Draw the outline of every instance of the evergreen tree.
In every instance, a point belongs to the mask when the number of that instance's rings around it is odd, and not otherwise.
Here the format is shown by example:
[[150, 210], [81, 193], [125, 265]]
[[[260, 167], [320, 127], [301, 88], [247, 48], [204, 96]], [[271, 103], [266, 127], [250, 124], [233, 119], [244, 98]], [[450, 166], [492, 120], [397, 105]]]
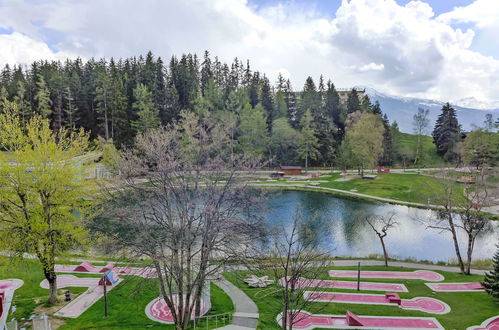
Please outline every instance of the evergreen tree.
[[458, 156], [457, 146], [460, 139], [461, 128], [458, 122], [455, 109], [447, 103], [442, 107], [442, 111], [437, 120], [432, 134], [434, 143], [438, 154], [445, 157], [448, 161], [456, 160]]
[[36, 93], [34, 99], [36, 102], [36, 109], [37, 113], [45, 119], [49, 117], [52, 112], [51, 105], [52, 103], [50, 97], [50, 92], [44, 78], [40, 73], [37, 77], [36, 87], [37, 87]]
[[358, 93], [356, 89], [354, 88], [350, 91], [352, 92], [349, 92], [347, 100], [347, 112], [348, 114], [352, 113], [361, 109], [361, 105], [359, 99]]
[[133, 107], [137, 112], [138, 120], [133, 123], [134, 128], [139, 132], [143, 133], [150, 129], [155, 128], [160, 126], [159, 115], [157, 109], [154, 108], [154, 104], [152, 98], [152, 94], [144, 84], [138, 84], [134, 90], [134, 94], [135, 102], [133, 103]]
[[239, 135], [238, 140], [241, 151], [248, 155], [251, 155], [256, 158], [261, 159], [263, 158], [268, 146], [268, 136], [267, 125], [265, 116], [265, 112], [261, 105], [257, 105], [254, 110], [249, 103], [243, 109], [240, 116]]
[[299, 123], [298, 118], [296, 96], [292, 88], [289, 78], [286, 82], [285, 91], [285, 100], [287, 105], [288, 111], [288, 119], [291, 125], [295, 129], [299, 127]]
[[300, 122], [303, 116], [307, 110], [310, 110], [311, 115], [315, 117], [317, 113], [320, 109], [321, 102], [320, 97], [313, 79], [309, 76], [306, 80], [303, 90], [300, 96], [300, 101], [298, 109], [297, 116], [296, 120]]
[[212, 65], [211, 60], [209, 56], [209, 52], [206, 50], [204, 54], [204, 59], [201, 65], [201, 75], [200, 79], [201, 89], [202, 95], [205, 96], [205, 93], [210, 79], [213, 79]]
[[394, 144], [392, 131], [390, 126], [388, 117], [386, 113], [382, 117], [382, 121], [384, 129], [382, 146], [383, 150], [379, 162], [380, 165], [384, 166], [388, 166], [393, 164], [394, 158]]
[[272, 92], [269, 80], [264, 76], [261, 83], [261, 93], [260, 100], [262, 106], [266, 113], [267, 122], [267, 126], [269, 130], [270, 131], [272, 127], [272, 122], [274, 118], [275, 114], [274, 113], [274, 104], [273, 99]]
[[18, 81], [16, 94], [14, 98], [14, 100], [17, 104], [19, 108], [19, 112], [21, 120], [22, 125], [24, 126], [29, 118], [30, 116], [30, 110], [29, 103], [26, 99], [25, 94], [26, 96], [26, 90], [25, 85], [22, 81]]
[[316, 136], [316, 132], [313, 126], [313, 118], [310, 110], [307, 110], [302, 117], [300, 124], [301, 128], [301, 133], [298, 150], [297, 151], [300, 156], [305, 162], [305, 170], [308, 171], [309, 160], [314, 160], [318, 158], [319, 154], [319, 141]]
[[493, 260], [493, 269], [489, 272], [486, 273], [482, 285], [487, 293], [499, 301], [499, 244], [498, 249], [495, 254]]
[[110, 139], [109, 123], [111, 118], [109, 105], [110, 101], [110, 96], [111, 82], [106, 69], [105, 63], [101, 61], [97, 70], [95, 82], [96, 86], [95, 93], [95, 99], [97, 103], [96, 111], [98, 115], [99, 125], [104, 134], [106, 141]]

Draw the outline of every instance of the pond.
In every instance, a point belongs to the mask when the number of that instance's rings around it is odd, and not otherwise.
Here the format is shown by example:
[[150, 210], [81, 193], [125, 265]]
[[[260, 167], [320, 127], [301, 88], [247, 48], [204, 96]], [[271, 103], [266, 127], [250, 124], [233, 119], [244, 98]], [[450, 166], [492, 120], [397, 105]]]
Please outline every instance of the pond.
[[[447, 262], [456, 257], [450, 233], [428, 228], [419, 220], [423, 219], [430, 220], [437, 218], [434, 211], [395, 205], [339, 198], [332, 195], [322, 193], [295, 191], [269, 192], [266, 204], [266, 218], [269, 224], [277, 226], [290, 227], [296, 207], [300, 208], [306, 223], [310, 230], [319, 241], [320, 245], [334, 256], [355, 257], [366, 257], [372, 254], [382, 254], [381, 246], [378, 238], [364, 218], [364, 214], [386, 215], [393, 212], [399, 224], [390, 230], [385, 240], [390, 257], [398, 259], [411, 258], [415, 260], [443, 261]], [[483, 234], [477, 239], [473, 256], [480, 259], [491, 258], [495, 252], [499, 236], [498, 222], [494, 222], [492, 231]], [[464, 235], [460, 233], [462, 243], [461, 252], [465, 256], [466, 250]]]

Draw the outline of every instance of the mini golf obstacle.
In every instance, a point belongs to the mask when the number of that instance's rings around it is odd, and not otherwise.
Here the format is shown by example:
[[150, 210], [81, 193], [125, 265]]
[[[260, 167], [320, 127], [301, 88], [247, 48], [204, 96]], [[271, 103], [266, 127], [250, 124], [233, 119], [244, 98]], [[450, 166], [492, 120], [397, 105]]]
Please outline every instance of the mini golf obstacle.
[[139, 276], [145, 278], [153, 278], [158, 276], [155, 269], [150, 267], [146, 267], [142, 268], [138, 267], [116, 267], [113, 263], [109, 263], [104, 266], [93, 266], [90, 262], [86, 261], [78, 265], [55, 265], [55, 271], [65, 273], [78, 273], [101, 274], [107, 272], [105, 271], [113, 270], [116, 274], [121, 275], [132, 275]]
[[14, 295], [15, 290], [22, 286], [25, 283], [19, 279], [9, 279], [7, 280], [0, 280], [0, 329], [4, 329], [6, 327], [6, 323], [8, 315], [12, 302]]
[[[121, 281], [113, 272], [108, 272], [99, 278], [80, 278], [73, 275], [59, 275], [56, 280], [58, 288], [71, 287], [87, 287], [88, 289], [68, 304], [55, 313], [56, 316], [59, 316], [71, 318], [76, 318], [78, 317], [104, 295], [103, 278], [104, 276], [106, 279], [107, 292], [111, 290]], [[48, 281], [46, 279], [41, 282], [40, 286], [48, 290], [49, 286]]]
[[417, 297], [410, 299], [401, 299], [397, 293], [373, 294], [342, 293], [334, 292], [318, 292], [306, 291], [304, 294], [304, 299], [312, 301], [357, 304], [380, 305], [397, 306], [405, 310], [416, 310], [428, 313], [437, 314], [445, 314], [450, 312], [451, 308], [445, 303], [437, 299], [426, 297]]
[[467, 330], [499, 330], [499, 315], [497, 315], [485, 320], [481, 325], [477, 326], [472, 326], [467, 328]]
[[[436, 318], [428, 317], [404, 317], [382, 316], [358, 316], [348, 311], [345, 315], [332, 315], [312, 314], [305, 311], [301, 311], [295, 315], [293, 328], [298, 329], [313, 329], [317, 328], [340, 329], [424, 329], [444, 329]], [[282, 313], [277, 316], [277, 324], [282, 324]]]
[[[400, 279], [416, 279], [429, 281], [436, 282], [446, 279], [440, 274], [432, 271], [424, 270], [417, 270], [412, 272], [390, 271], [360, 271], [360, 278], [377, 278]], [[328, 274], [332, 277], [347, 278], [357, 278], [359, 272], [352, 270], [330, 270]]]
[[471, 282], [469, 283], [425, 283], [432, 291], [439, 292], [482, 292], [485, 290], [479, 282]]
[[[173, 324], [173, 316], [170, 309], [163, 298], [158, 297], [149, 303], [145, 308], [145, 312], [148, 318], [154, 321], [167, 324]], [[211, 307], [209, 299], [201, 299], [201, 307], [200, 316], [205, 315]], [[178, 303], [178, 296], [175, 296], [175, 305], [179, 304]], [[193, 311], [191, 317], [195, 317], [194, 308], [193, 306]]]
[[[301, 288], [309, 287], [322, 288], [354, 289], [357, 289], [357, 281], [343, 281], [321, 280], [300, 278], [296, 280], [295, 286]], [[381, 291], [385, 292], [389, 291], [398, 292], [408, 292], [408, 290], [404, 284], [389, 283], [369, 282], [360, 282], [360, 290], [375, 291]], [[285, 284], [285, 278], [281, 278], [279, 281], [280, 284], [284, 286]]]

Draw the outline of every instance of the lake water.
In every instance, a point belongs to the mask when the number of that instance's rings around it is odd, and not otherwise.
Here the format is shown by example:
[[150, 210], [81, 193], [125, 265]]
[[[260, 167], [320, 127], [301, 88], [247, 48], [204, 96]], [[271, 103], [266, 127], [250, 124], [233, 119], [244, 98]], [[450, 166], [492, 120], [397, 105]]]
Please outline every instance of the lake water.
[[[395, 228], [391, 228], [385, 240], [390, 257], [399, 259], [412, 258], [417, 260], [444, 261], [450, 261], [455, 255], [450, 232], [443, 232], [433, 229], [426, 229], [426, 225], [416, 219], [437, 219], [433, 211], [402, 206], [353, 200], [335, 197], [329, 194], [297, 191], [286, 191], [282, 192], [269, 192], [266, 204], [267, 211], [266, 216], [268, 223], [289, 229], [296, 207], [300, 208], [310, 230], [319, 241], [321, 246], [331, 252], [333, 256], [365, 257], [371, 254], [382, 254], [382, 249], [378, 238], [361, 214], [385, 215], [393, 212], [399, 224]], [[474, 258], [491, 258], [495, 252], [499, 237], [498, 221], [495, 221], [491, 232], [483, 233], [477, 240], [473, 254]], [[461, 253], [465, 255], [466, 241], [461, 233], [462, 242]]]

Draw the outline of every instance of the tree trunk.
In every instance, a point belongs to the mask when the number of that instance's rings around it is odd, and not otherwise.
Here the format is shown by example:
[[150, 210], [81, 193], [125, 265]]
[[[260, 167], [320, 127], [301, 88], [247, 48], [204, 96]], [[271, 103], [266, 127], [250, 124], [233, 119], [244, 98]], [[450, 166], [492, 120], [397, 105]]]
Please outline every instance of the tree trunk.
[[474, 245], [474, 239], [470, 234], [468, 238], [467, 257], [466, 274], [469, 275], [471, 274], [471, 270], [472, 256]]
[[385, 244], [383, 238], [380, 237], [380, 239], [383, 251], [384, 257], [385, 267], [388, 267], [388, 256]]
[[49, 304], [55, 304], [57, 301], [57, 291], [56, 274], [53, 270], [51, 271], [45, 272], [45, 276], [49, 284], [49, 291], [50, 293], [48, 301]]
[[466, 274], [464, 265], [460, 251], [458, 242], [457, 235], [453, 221], [452, 216], [449, 212], [448, 217], [448, 221], [453, 240], [456, 255], [460, 269], [462, 274]]
[[414, 165], [416, 165], [419, 159], [420, 145], [421, 136], [419, 133], [417, 136], [417, 145], [416, 154], [414, 162]]

